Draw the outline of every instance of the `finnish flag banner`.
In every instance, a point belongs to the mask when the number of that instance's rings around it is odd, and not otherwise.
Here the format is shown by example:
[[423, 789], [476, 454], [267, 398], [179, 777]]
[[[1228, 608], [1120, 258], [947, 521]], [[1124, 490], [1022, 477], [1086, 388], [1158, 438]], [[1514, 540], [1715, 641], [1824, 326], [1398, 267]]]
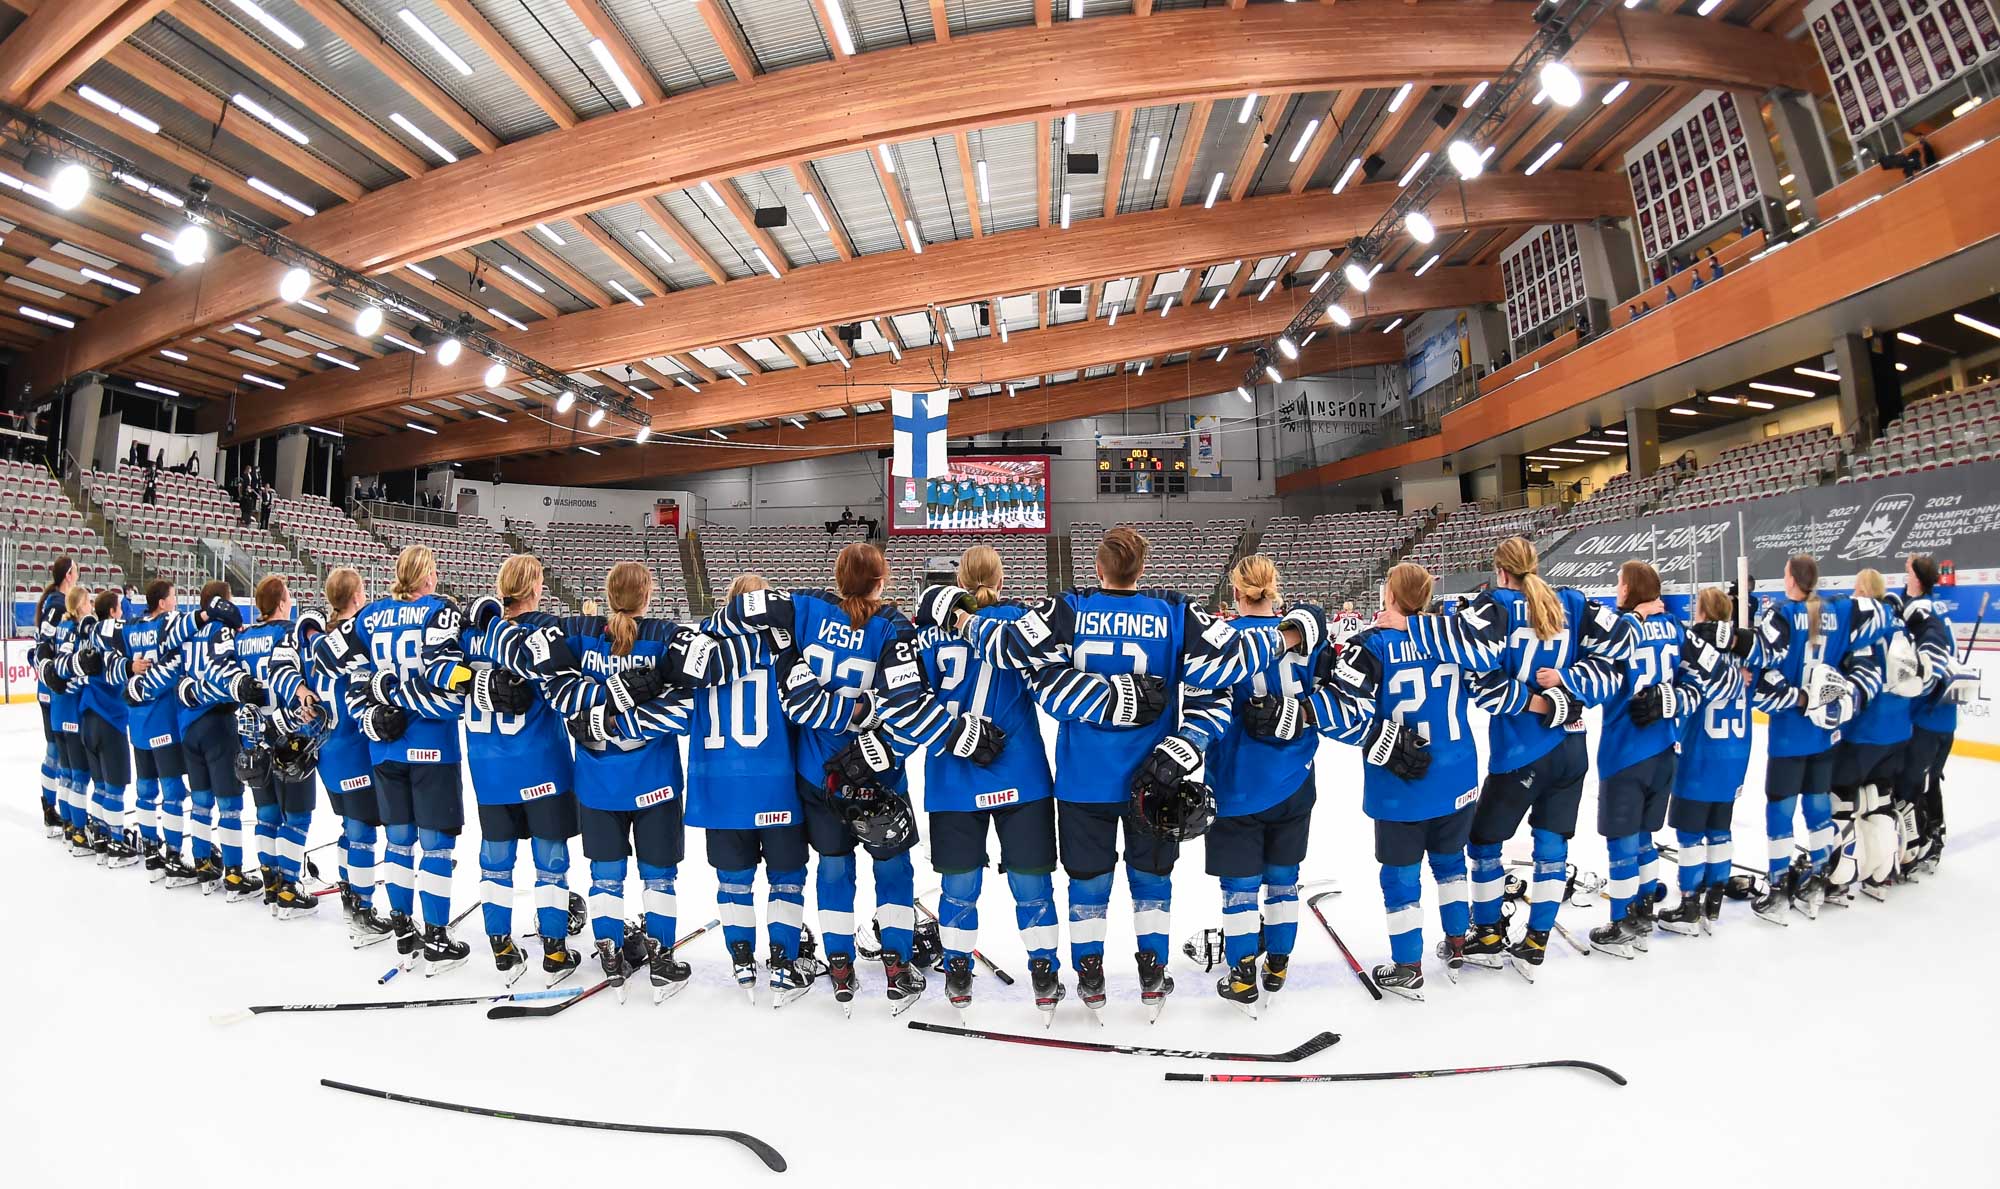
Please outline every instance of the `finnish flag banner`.
[[945, 475], [948, 471], [946, 444], [949, 389], [920, 393], [892, 389], [892, 476], [926, 478]]

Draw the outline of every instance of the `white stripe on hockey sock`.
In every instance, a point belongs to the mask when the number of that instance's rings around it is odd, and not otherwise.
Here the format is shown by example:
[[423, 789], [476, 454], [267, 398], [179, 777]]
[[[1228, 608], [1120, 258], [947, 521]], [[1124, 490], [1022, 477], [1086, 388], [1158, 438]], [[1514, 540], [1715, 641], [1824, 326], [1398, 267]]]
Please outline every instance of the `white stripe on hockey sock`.
[[185, 834], [185, 812], [177, 805], [161, 809], [159, 817], [162, 828], [166, 831], [181, 834]]
[[281, 861], [289, 864], [295, 869], [301, 867], [304, 854], [304, 848], [302, 842], [281, 835], [277, 843], [277, 856]]
[[1834, 844], [1837, 834], [1836, 830], [1833, 826], [1829, 825], [1813, 829], [1809, 835], [1809, 849], [1817, 851], [1829, 850]]
[[1567, 883], [1566, 878], [1552, 878], [1550, 879], [1537, 879], [1531, 882], [1529, 890], [1530, 901], [1535, 904], [1551, 902], [1560, 902], [1563, 898]]
[[372, 888], [375, 881], [374, 876], [376, 865], [372, 853], [363, 850], [358, 857], [350, 855], [346, 862], [348, 882], [358, 889]]
[[1107, 921], [1102, 915], [1087, 918], [1070, 920], [1070, 933], [1071, 944], [1102, 943], [1105, 939], [1107, 932]]
[[588, 896], [589, 915], [594, 919], [601, 918], [610, 918], [622, 920], [624, 916], [624, 897], [620, 894], [603, 891], [593, 885]]
[[1500, 900], [1504, 893], [1505, 880], [1503, 875], [1492, 879], [1471, 881], [1471, 900], [1483, 904]]
[[753, 906], [744, 904], [729, 902], [720, 902], [718, 908], [722, 924], [727, 927], [754, 929], [756, 925], [756, 914]]
[[565, 888], [556, 884], [538, 884], [535, 889], [535, 902], [537, 909], [550, 909], [567, 910], [567, 893]]
[[820, 909], [821, 933], [847, 935], [851, 936], [854, 932], [855, 924], [855, 914], [851, 911], [841, 911]]
[[1788, 833], [1780, 837], [1773, 837], [1768, 839], [1767, 855], [1771, 862], [1790, 862], [1792, 850], [1792, 835]]
[[1170, 930], [1170, 911], [1162, 909], [1141, 909], [1133, 911], [1134, 932], [1140, 936], [1164, 934]]
[[677, 917], [677, 898], [675, 893], [646, 888], [642, 893], [642, 907], [645, 914], [669, 917]]
[[1626, 877], [1614, 878], [1608, 881], [1608, 892], [1611, 897], [1619, 899], [1630, 899], [1636, 897], [1639, 881], [1636, 876]]
[[1710, 864], [1727, 864], [1733, 860], [1733, 841], [1707, 843], [1708, 860]]
[[513, 889], [507, 885], [491, 879], [482, 879], [479, 885], [480, 901], [484, 904], [511, 911]]
[[[804, 910], [803, 904], [796, 901], [771, 898], [766, 900], [766, 912], [769, 926], [781, 926], [797, 929], [802, 927]], [[754, 913], [752, 919], [754, 923]]]
[[232, 827], [224, 825], [218, 825], [214, 831], [214, 842], [218, 846], [242, 849], [244, 836], [240, 827]]
[[1055, 948], [1059, 942], [1059, 931], [1055, 925], [1038, 925], [1020, 929], [1020, 935], [1026, 949], [1031, 951]]
[[913, 930], [915, 921], [913, 906], [890, 904], [879, 904], [875, 916], [884, 930], [894, 929]]
[[1411, 931], [1421, 927], [1422, 915], [1420, 903], [1414, 903], [1386, 911], [1387, 930], [1391, 936]]
[[947, 951], [968, 952], [975, 947], [977, 931], [973, 929], [940, 926], [940, 943]]
[[1705, 867], [1708, 861], [1708, 853], [1707, 848], [1703, 843], [1690, 846], [1682, 847], [1677, 854], [1677, 863], [1680, 868], [1687, 869]]
[[1468, 898], [1467, 880], [1463, 875], [1443, 881], [1436, 886], [1439, 904], [1465, 904]]
[[1247, 936], [1257, 933], [1260, 926], [1258, 914], [1253, 911], [1225, 912], [1222, 919], [1225, 936], [1236, 937]]
[[419, 868], [416, 874], [416, 888], [420, 894], [448, 900], [450, 898], [452, 877], [449, 873], [436, 872]]
[[1276, 925], [1295, 924], [1298, 919], [1298, 900], [1290, 898], [1280, 900], [1267, 900], [1263, 906], [1263, 920], [1266, 925]]

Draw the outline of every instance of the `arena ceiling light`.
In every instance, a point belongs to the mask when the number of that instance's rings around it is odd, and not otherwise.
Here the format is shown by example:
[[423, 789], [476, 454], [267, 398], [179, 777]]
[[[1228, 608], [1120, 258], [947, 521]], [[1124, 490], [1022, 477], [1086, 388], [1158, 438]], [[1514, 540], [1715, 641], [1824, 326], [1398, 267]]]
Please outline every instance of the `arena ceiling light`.
[[1149, 138], [1142, 165], [1141, 180], [1149, 180], [1153, 178], [1159, 160], [1161, 145], [1161, 136], [1155, 135]]
[[622, 298], [633, 305], [643, 307], [645, 303], [637, 296], [620, 282], [614, 279], [607, 282], [608, 286]]
[[1356, 255], [1344, 265], [1342, 273], [1349, 286], [1357, 292], [1367, 292], [1371, 286], [1373, 274], [1367, 266], [1365, 258]]
[[389, 117], [392, 122], [447, 164], [454, 163], [458, 160], [457, 156], [429, 134], [398, 112], [391, 112]]
[[1706, 398], [1709, 402], [1729, 406], [1735, 406], [1740, 403], [1739, 399], [1735, 397], [1718, 395], [1711, 395]]
[[1225, 174], [1219, 170], [1213, 177], [1203, 204], [1204, 209], [1212, 208], [1218, 197]]
[[1399, 179], [1398, 183], [1399, 187], [1407, 187], [1411, 181], [1423, 168], [1429, 161], [1432, 154], [1428, 151], [1424, 151], [1417, 156]]
[[1963, 313], [1956, 313], [1952, 316], [1956, 322], [1969, 328], [1980, 331], [1995, 338], [2000, 338], [2000, 328]]
[[527, 325], [494, 307], [486, 307], [486, 312], [514, 329], [523, 331], [527, 330]]
[[[675, 258], [647, 231], [642, 229], [635, 232], [636, 238], [664, 263], [670, 265], [675, 263]], [[819, 206], [809, 192], [806, 196], [807, 203], [825, 230], [826, 227], [824, 216], [819, 213]]]
[[822, 6], [827, 15], [837, 41], [843, 53], [852, 57], [855, 51], [854, 41], [840, 4], [838, 0], [821, 0]]
[[414, 274], [426, 280], [434, 283], [438, 281], [438, 275], [415, 263], [408, 263], [404, 267]]
[[134, 381], [134, 386], [142, 390], [165, 396], [174, 397], [181, 395], [180, 391], [143, 381]]
[[1456, 139], [1447, 147], [1446, 154], [1449, 162], [1462, 179], [1469, 180], [1476, 178], [1483, 172], [1485, 158], [1479, 149], [1465, 139]]
[[557, 414], [565, 414], [573, 407], [575, 400], [575, 394], [566, 390], [560, 394], [555, 407]]
[[1348, 183], [1363, 164], [1363, 159], [1355, 156], [1348, 164], [1339, 176], [1331, 191], [1335, 195], [1341, 193]]
[[588, 446], [579, 446], [578, 449], [583, 452], [591, 455], [595, 457], [601, 457], [601, 452]]
[[1428, 258], [1411, 274], [1416, 277], [1421, 277], [1441, 259], [1441, 253], [1434, 254]]
[[1623, 448], [1627, 443], [1611, 440], [1588, 438], [1580, 438], [1575, 440], [1581, 445], [1590, 445], [1607, 446], [1617, 448]]
[[1490, 82], [1482, 80], [1471, 88], [1465, 96], [1461, 106], [1468, 108], [1477, 102], [1486, 93]]
[[59, 209], [67, 211], [76, 209], [88, 195], [91, 185], [90, 173], [82, 165], [72, 162], [61, 165], [51, 177], [48, 193], [51, 201]]
[[1398, 316], [1385, 326], [1382, 329], [1381, 333], [1387, 334], [1393, 331], [1403, 324], [1404, 320], [1404, 316]]
[[886, 171], [892, 175], [896, 173], [896, 167], [888, 145], [884, 143], [878, 143], [877, 148], [879, 157]]
[[1247, 402], [1253, 402], [1254, 399], [1250, 391], [1246, 386], [1238, 385], [1235, 391], [1239, 397]]
[[640, 444], [644, 444], [650, 437], [652, 431], [650, 425], [643, 425], [636, 432], [634, 436], [635, 443]]
[[415, 33], [437, 54], [462, 75], [469, 76], [473, 73], [472, 67], [435, 32], [412, 12], [407, 7], [398, 11], [398, 18]]
[[26, 305], [21, 305], [17, 307], [21, 314], [29, 318], [64, 329], [74, 328], [76, 324], [73, 320]]
[[436, 360], [442, 365], [449, 366], [455, 363], [462, 353], [462, 345], [458, 337], [446, 337], [437, 344]]
[[505, 364], [495, 361], [485, 371], [482, 377], [484, 386], [488, 388], [496, 388], [505, 382], [507, 375], [507, 369]]
[[481, 416], [499, 423], [506, 424], [508, 419], [487, 409], [481, 409], [473, 410]]
[[537, 222], [532, 229], [541, 235], [554, 247], [565, 247], [567, 241], [545, 223]]
[[1608, 90], [1601, 100], [1602, 105], [1609, 106], [1624, 94], [1629, 88], [1629, 80], [1621, 79]]
[[182, 229], [175, 237], [172, 243], [172, 255], [176, 262], [186, 267], [206, 261], [209, 247], [209, 237], [207, 231], [198, 225], [190, 224]]
[[1386, 108], [1387, 112], [1392, 114], [1397, 112], [1413, 91], [1414, 83], [1406, 82], [1399, 87], [1390, 100]]
[[284, 391], [287, 385], [253, 373], [242, 373], [242, 379], [251, 383], [276, 390]]
[[231, 99], [232, 104], [261, 122], [276, 130], [289, 139], [302, 146], [310, 143], [307, 134], [244, 93], [234, 93]]
[[159, 354], [164, 357], [179, 362], [186, 362], [190, 359], [187, 354], [177, 351], [163, 348], [159, 350]]
[[438, 432], [438, 430], [430, 426], [412, 421], [406, 421], [406, 426], [410, 429], [435, 436]]
[[309, 218], [317, 213], [316, 209], [277, 187], [253, 175], [244, 179], [250, 187], [263, 193], [304, 216]]
[[1268, 298], [1278, 284], [1278, 278], [1274, 276], [1266, 282], [1260, 291], [1257, 300], [1261, 302]]
[[296, 303], [307, 295], [310, 290], [313, 278], [305, 268], [293, 267], [285, 272], [281, 278], [278, 288], [280, 299], [288, 304]]
[[1436, 237], [1435, 227], [1421, 211], [1412, 210], [1405, 216], [1405, 228], [1409, 235], [1419, 244], [1428, 244], [1434, 241]]
[[1580, 80], [1573, 70], [1561, 61], [1549, 61], [1539, 71], [1539, 81], [1548, 98], [1563, 107], [1572, 107], [1581, 100], [1583, 88]]
[[323, 351], [316, 351], [315, 356], [324, 361], [351, 371], [356, 371], [360, 370], [358, 365], [350, 361]]
[[1562, 150], [1565, 142], [1557, 139], [1545, 148], [1524, 171], [1524, 176], [1532, 176], [1540, 170]]
[[1784, 395], [1810, 398], [1819, 395], [1811, 390], [1781, 385], [1761, 382], [1750, 382], [1748, 387], [1760, 391]]
[[1295, 361], [1299, 355], [1298, 345], [1287, 335], [1281, 335], [1276, 339], [1276, 345], [1279, 352], [1287, 361]]
[[371, 338], [381, 330], [384, 322], [384, 315], [380, 308], [370, 305], [362, 307], [357, 311], [354, 322], [354, 330], [357, 335], [364, 338]]
[[139, 294], [142, 290], [141, 286], [113, 277], [86, 266], [78, 268], [79, 273], [85, 278], [130, 294]]
[[1950, 110], [1953, 118], [1961, 117], [1975, 108], [1983, 101], [1980, 96], [1970, 96]]
[[303, 38], [287, 26], [272, 16], [251, 0], [230, 0], [233, 6], [284, 42], [293, 50], [304, 50], [306, 44]]
[[1669, 410], [1672, 414], [1691, 417], [1699, 415], [1699, 411], [1695, 409], [1681, 406], [1675, 406]]
[[421, 346], [401, 338], [394, 334], [385, 332], [381, 337], [386, 342], [416, 354], [427, 355], [427, 350]]
[[1747, 407], [1765, 411], [1769, 411], [1775, 409], [1775, 405], [1770, 402], [1746, 399], [1744, 403]]
[[630, 108], [637, 108], [643, 105], [643, 98], [618, 63], [603, 39], [593, 38], [588, 45], [588, 49]]
[[602, 407], [594, 407], [587, 419], [586, 423], [589, 428], [596, 428], [603, 422], [605, 414]]
[[1920, 346], [1924, 345], [1923, 341], [1917, 336], [1904, 331], [1897, 331], [1895, 337], [1900, 341], [1906, 344], [1916, 346]]
[[539, 296], [546, 293], [546, 288], [521, 271], [508, 264], [500, 264], [500, 271], [528, 288]]
[[87, 85], [79, 85], [76, 92], [80, 97], [150, 134], [157, 135], [161, 129], [158, 123]]
[[1072, 111], [1065, 114], [1063, 121], [1063, 142], [1065, 146], [1073, 145], [1075, 139], [1077, 124], [1076, 112]]
[[1275, 385], [1282, 382], [1282, 377], [1275, 365], [1267, 363], [1264, 367], [1264, 373], [1271, 383]]
[[1795, 366], [1792, 370], [1797, 374], [1811, 378], [1832, 382], [1838, 382], [1840, 377], [1835, 373], [1803, 366]]
[[1351, 316], [1345, 308], [1338, 304], [1331, 304], [1327, 310], [1327, 316], [1334, 324], [1342, 328], [1351, 327], [1352, 320]]
[[1295, 164], [1299, 161], [1312, 138], [1319, 128], [1321, 121], [1316, 118], [1309, 121], [1298, 138], [1288, 156], [1288, 163]]

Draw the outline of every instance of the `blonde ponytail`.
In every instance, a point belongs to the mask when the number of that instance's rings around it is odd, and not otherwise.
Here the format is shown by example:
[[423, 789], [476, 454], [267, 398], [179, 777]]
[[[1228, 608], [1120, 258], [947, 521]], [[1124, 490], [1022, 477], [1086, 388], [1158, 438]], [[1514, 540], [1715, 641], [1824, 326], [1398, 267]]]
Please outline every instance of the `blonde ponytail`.
[[1816, 592], [1819, 572], [1816, 560], [1811, 555], [1799, 554], [1788, 559], [1786, 571], [1796, 585], [1806, 596], [1805, 603], [1808, 616], [1808, 646], [1818, 646], [1821, 630], [1820, 618], [1822, 601]]
[[637, 639], [638, 629], [637, 617], [644, 611], [651, 597], [652, 575], [646, 567], [635, 561], [621, 561], [611, 568], [606, 578], [607, 634], [612, 643], [614, 655], [629, 655]]
[[1519, 536], [1504, 539], [1495, 550], [1495, 566], [1517, 581], [1527, 605], [1529, 624], [1537, 639], [1546, 642], [1567, 630], [1566, 617], [1555, 589], [1539, 575], [1539, 559], [1532, 543]]
[[406, 601], [417, 597], [418, 591], [435, 577], [436, 569], [435, 557], [431, 549], [422, 545], [411, 545], [405, 547], [398, 555], [391, 595], [396, 599]]
[[957, 584], [971, 594], [976, 604], [982, 608], [997, 603], [1003, 576], [1002, 560], [996, 550], [989, 546], [978, 545], [967, 549], [961, 558], [956, 574]]
[[1278, 570], [1271, 558], [1263, 554], [1252, 554], [1240, 559], [1229, 573], [1229, 580], [1239, 599], [1247, 604], [1279, 600], [1281, 593]]

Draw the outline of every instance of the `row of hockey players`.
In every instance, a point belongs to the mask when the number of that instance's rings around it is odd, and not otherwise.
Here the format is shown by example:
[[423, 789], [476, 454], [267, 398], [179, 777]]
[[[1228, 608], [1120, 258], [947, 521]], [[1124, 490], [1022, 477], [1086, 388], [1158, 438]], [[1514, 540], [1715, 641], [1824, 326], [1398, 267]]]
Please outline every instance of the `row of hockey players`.
[[[1860, 713], [1841, 757], [1862, 779], [1847, 802], [1905, 772], [1896, 795], [1932, 859], [1942, 838], [1936, 774], [1949, 747], [1950, 628], [1925, 597], [1889, 617], [1871, 599], [1815, 601], [1809, 558], [1788, 568], [1786, 601], [1766, 609], [1755, 635], [1733, 631], [1726, 595], [1705, 592], [1690, 630], [1663, 614], [1651, 568], [1633, 562], [1621, 576], [1619, 613], [1544, 584], [1526, 541], [1506, 541], [1496, 555], [1496, 591], [1451, 617], [1428, 615], [1429, 575], [1405, 565], [1390, 574], [1379, 624], [1334, 650], [1312, 608], [1278, 618], [1276, 570], [1254, 557], [1233, 572], [1240, 618], [1214, 622], [1170, 593], [1138, 590], [1147, 546], [1135, 531], [1116, 529], [1098, 551], [1099, 587], [1027, 606], [999, 602], [998, 556], [969, 551], [957, 587], [933, 588], [919, 603], [920, 633], [879, 599], [887, 568], [869, 545], [842, 551], [834, 593], [768, 591], [746, 576], [701, 632], [636, 618], [651, 591], [643, 566], [615, 567], [607, 586], [609, 619], [539, 617], [539, 564], [512, 558], [468, 625], [438, 596], [428, 554], [407, 550], [391, 597], [366, 604], [351, 571], [329, 579], [330, 624], [292, 613], [282, 585], [259, 589], [259, 624], [236, 631], [226, 595], [206, 589], [197, 612], [175, 616], [171, 588], [149, 590], [147, 617], [116, 628], [52, 610], [70, 589], [60, 565], [43, 613], [52, 743], [44, 787], [81, 851], [132, 861], [115, 822], [125, 784], [102, 743], [122, 684], [140, 773], [138, 846], [162, 877], [249, 894], [259, 882], [241, 870], [239, 773], [255, 794], [267, 898], [283, 916], [310, 907], [297, 882], [314, 761], [346, 828], [343, 898], [358, 942], [389, 936], [434, 967], [464, 961], [467, 948], [446, 934], [461, 714], [480, 808], [487, 928], [497, 966], [518, 974], [509, 904], [516, 843], [533, 841], [545, 971], [567, 974], [567, 839], [581, 830], [593, 871], [589, 915], [607, 975], [644, 963], [662, 996], [687, 978], [673, 951], [675, 869], [683, 852], [678, 748], [661, 737], [691, 733], [686, 819], [705, 828], [738, 978], [751, 983], [754, 868], [766, 864], [772, 988], [778, 1003], [804, 991], [818, 968], [799, 954], [807, 847], [819, 855], [818, 904], [836, 998], [854, 996], [854, 850], [874, 859], [885, 976], [899, 1010], [919, 995], [904, 762], [922, 752], [948, 994], [966, 1004], [988, 820], [997, 836], [1041, 1008], [1060, 1000], [1052, 877], [1058, 854], [1068, 878], [1071, 959], [1085, 1004], [1104, 1003], [1103, 924], [1122, 823], [1142, 997], [1157, 1010], [1168, 991], [1167, 915], [1179, 842], [1207, 832], [1208, 871], [1222, 880], [1227, 959], [1221, 994], [1246, 1006], [1281, 987], [1293, 938], [1317, 732], [1366, 746], [1364, 807], [1376, 823], [1395, 962], [1377, 972], [1387, 988], [1420, 995], [1417, 867], [1427, 853], [1440, 884], [1447, 964], [1513, 962], [1531, 977], [1555, 923], [1584, 772], [1581, 708], [1606, 704], [1599, 820], [1611, 851], [1612, 919], [1592, 943], [1628, 955], [1642, 945], [1655, 900], [1652, 843], [1672, 797], [1684, 897], [1668, 925], [1713, 921], [1728, 868], [1728, 809], [1748, 761], [1749, 700], [1773, 713], [1773, 881], [1758, 907], [1824, 895], [1832, 815], [1829, 743]], [[1918, 642], [1922, 689], [1907, 743], [1889, 748], [1861, 729], [1878, 710], [1892, 617]], [[1501, 845], [1531, 813], [1535, 856], [1528, 932], [1509, 946], [1501, 913]], [[621, 938], [627, 846], [640, 857], [645, 926]], [[1476, 696], [1495, 716], [1484, 793], [1464, 706]], [[387, 828], [390, 921], [372, 914], [374, 828]], [[1791, 876], [1790, 825], [1802, 796], [1816, 864]], [[1061, 722], [1053, 775], [1040, 750], [1034, 705]], [[193, 867], [181, 859], [181, 799], [193, 795]], [[1916, 597], [1936, 582], [1920, 557], [1906, 576]], [[162, 726], [145, 707], [170, 688], [175, 703]], [[83, 714], [57, 688], [81, 676]], [[411, 922], [412, 889], [421, 889], [422, 937]], [[85, 811], [83, 767], [98, 790]]]

